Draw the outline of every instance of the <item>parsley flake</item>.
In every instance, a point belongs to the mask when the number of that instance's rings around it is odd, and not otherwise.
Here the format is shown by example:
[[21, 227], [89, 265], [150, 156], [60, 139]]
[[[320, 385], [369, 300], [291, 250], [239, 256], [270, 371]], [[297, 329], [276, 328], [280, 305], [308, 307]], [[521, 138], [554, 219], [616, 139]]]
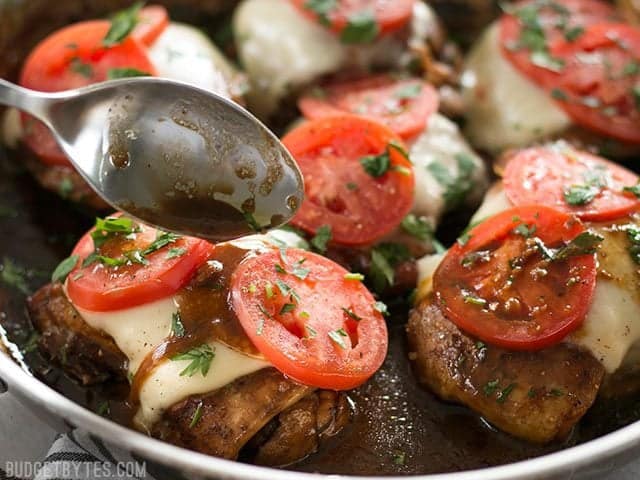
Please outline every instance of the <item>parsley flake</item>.
[[135, 27], [138, 22], [138, 14], [144, 4], [143, 2], [136, 2], [130, 7], [114, 14], [111, 19], [111, 24], [110, 28], [102, 42], [103, 46], [110, 47], [119, 44], [128, 36]]
[[327, 246], [330, 241], [332, 237], [332, 233], [330, 225], [323, 225], [318, 228], [314, 237], [310, 241], [312, 247], [316, 250], [321, 253], [325, 253], [327, 249]]
[[340, 347], [340, 348], [344, 349], [348, 348], [344, 340], [345, 337], [348, 337], [348, 334], [344, 331], [345, 330], [341, 328], [339, 329], [328, 332], [328, 335], [330, 339]]
[[181, 317], [179, 312], [175, 312], [172, 316], [171, 332], [174, 337], [182, 338], [185, 334], [185, 328], [182, 322]]
[[209, 344], [204, 344], [188, 351], [171, 357], [171, 361], [190, 361], [189, 365], [183, 370], [180, 372], [180, 376], [185, 376], [192, 377], [199, 372], [206, 378], [212, 362], [215, 356], [215, 351]]
[[77, 264], [79, 260], [79, 255], [71, 255], [65, 259], [60, 262], [53, 272], [51, 276], [51, 281], [54, 283], [59, 282], [63, 283], [66, 279], [69, 274], [74, 268]]
[[341, 42], [347, 44], [351, 44], [370, 43], [379, 35], [379, 28], [373, 13], [369, 11], [363, 11], [351, 15], [348, 19], [346, 27], [342, 31], [340, 35]]

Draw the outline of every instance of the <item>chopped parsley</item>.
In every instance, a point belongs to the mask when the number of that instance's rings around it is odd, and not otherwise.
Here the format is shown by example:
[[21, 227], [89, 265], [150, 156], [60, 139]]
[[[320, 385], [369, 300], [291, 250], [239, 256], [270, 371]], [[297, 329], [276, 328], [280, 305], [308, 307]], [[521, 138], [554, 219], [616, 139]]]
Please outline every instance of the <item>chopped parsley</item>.
[[74, 188], [72, 180], [68, 177], [63, 177], [58, 186], [58, 192], [60, 196], [64, 198], [68, 198], [73, 191]]
[[480, 306], [484, 306], [487, 304], [487, 300], [484, 299], [480, 297], [470, 294], [463, 294], [464, 298], [464, 303]]
[[344, 279], [350, 281], [363, 281], [364, 279], [365, 278], [363, 274], [359, 273], [348, 273], [344, 275]]
[[501, 404], [504, 403], [515, 388], [517, 384], [516, 383], [512, 383], [500, 391], [496, 399], [497, 402]]
[[79, 57], [73, 57], [70, 63], [70, 70], [86, 78], [91, 78], [94, 72], [93, 67], [89, 64], [83, 62]]
[[371, 262], [369, 270], [369, 276], [371, 279], [375, 290], [380, 293], [388, 286], [394, 285], [394, 267], [400, 263], [409, 260], [411, 257], [409, 250], [405, 245], [397, 243], [382, 243], [373, 248], [371, 252]]
[[190, 421], [189, 427], [190, 429], [195, 427], [199, 422], [203, 414], [202, 409], [203, 404], [201, 400], [197, 406], [192, 416], [191, 423]]
[[565, 260], [570, 257], [595, 253], [597, 246], [605, 239], [600, 235], [591, 231], [585, 231], [577, 236], [566, 245], [556, 250], [553, 256], [552, 260], [556, 261], [561, 260]]
[[431, 223], [423, 217], [419, 217], [414, 214], [408, 214], [402, 221], [401, 226], [403, 230], [421, 241], [430, 241], [435, 249], [436, 253], [442, 253], [446, 250], [442, 244], [435, 238], [435, 234]]
[[148, 255], [170, 244], [170, 243], [174, 243], [178, 240], [182, 238], [182, 236], [171, 232], [158, 231], [156, 239], [146, 248], [139, 253], [144, 257]]
[[255, 232], [259, 232], [262, 230], [260, 225], [255, 218], [253, 214], [253, 213], [245, 211], [243, 214], [245, 220], [248, 226], [251, 230]]
[[175, 337], [182, 338], [185, 334], [185, 328], [182, 322], [181, 316], [179, 312], [175, 312], [172, 316], [171, 333]]
[[91, 234], [94, 245], [96, 249], [101, 247], [106, 241], [118, 235], [130, 235], [138, 232], [139, 230], [132, 219], [125, 217], [107, 217], [103, 219], [96, 217], [95, 227]]
[[296, 308], [296, 304], [292, 303], [284, 303], [279, 313], [281, 315], [292, 312]]
[[631, 244], [628, 249], [631, 257], [635, 263], [640, 264], [640, 228], [634, 225], [630, 225], [626, 227], [627, 237]]
[[421, 93], [422, 89], [422, 85], [419, 83], [413, 83], [404, 85], [396, 89], [394, 93], [394, 96], [399, 99], [409, 99], [417, 97]]
[[14, 288], [27, 296], [31, 291], [28, 285], [27, 279], [28, 275], [28, 271], [20, 266], [11, 259], [7, 257], [4, 257], [2, 266], [0, 268], [0, 281], [9, 286]]
[[305, 280], [309, 274], [310, 273], [309, 269], [302, 266], [302, 262], [303, 263], [305, 259], [303, 259], [297, 263], [294, 267], [291, 272], [291, 274], [301, 280]]
[[215, 351], [209, 344], [204, 344], [188, 351], [171, 357], [171, 360], [176, 361], [188, 361], [190, 362], [186, 368], [180, 372], [180, 376], [185, 376], [192, 377], [199, 372], [204, 377], [206, 376], [210, 368], [212, 362], [215, 356]]
[[328, 17], [329, 13], [333, 11], [337, 5], [337, 0], [307, 0], [304, 4], [304, 8], [313, 12], [317, 15], [320, 23], [326, 26], [330, 25], [330, 21]]
[[576, 40], [582, 36], [584, 32], [584, 28], [581, 26], [578, 26], [574, 27], [564, 31], [564, 36], [567, 41], [572, 42], [576, 41]]
[[386, 151], [378, 155], [371, 155], [365, 156], [360, 159], [360, 162], [365, 171], [374, 178], [378, 178], [384, 175], [389, 169], [391, 165], [389, 151], [385, 150]]
[[310, 338], [311, 339], [316, 337], [317, 335], [317, 331], [309, 325], [307, 324], [305, 324], [305, 329], [308, 333], [308, 338]]
[[103, 401], [98, 406], [96, 412], [99, 415], [105, 417], [110, 415], [110, 405], [108, 401]]
[[490, 396], [491, 395], [497, 391], [499, 387], [499, 383], [500, 383], [498, 379], [496, 379], [486, 383], [483, 387], [483, 391], [486, 396]]
[[376, 301], [373, 306], [374, 309], [384, 315], [384, 316], [388, 316], [389, 314], [388, 306], [383, 302], [381, 301]]
[[323, 225], [318, 228], [314, 237], [310, 241], [311, 246], [317, 251], [321, 253], [325, 253], [327, 249], [327, 246], [332, 237], [331, 227], [328, 225]]
[[379, 28], [375, 18], [372, 12], [366, 10], [352, 14], [347, 20], [347, 24], [340, 34], [340, 39], [342, 43], [349, 44], [353, 44], [370, 43], [379, 35]]
[[110, 47], [119, 44], [128, 36], [135, 27], [138, 22], [138, 14], [144, 4], [143, 2], [136, 2], [130, 7], [114, 14], [111, 19], [111, 24], [110, 28], [102, 42], [103, 46]]
[[516, 234], [520, 235], [525, 238], [530, 238], [535, 232], [537, 228], [535, 225], [527, 225], [523, 223], [521, 223], [513, 230]]
[[345, 307], [342, 307], [343, 312], [349, 317], [357, 321], [363, 320], [362, 319], [362, 318], [350, 309]]
[[564, 199], [566, 203], [572, 206], [582, 206], [590, 203], [601, 191], [600, 187], [589, 184], [580, 184], [576, 185], [573, 185], [565, 189], [563, 193]]
[[565, 91], [561, 89], [557, 88], [553, 88], [551, 91], [551, 97], [557, 100], [564, 101], [568, 100], [568, 97]]
[[79, 260], [79, 255], [71, 255], [65, 259], [60, 262], [53, 272], [51, 276], [51, 280], [53, 283], [60, 282], [64, 282], [69, 274], [77, 264]]
[[462, 204], [470, 192], [474, 185], [473, 175], [475, 171], [476, 167], [473, 157], [465, 153], [457, 153], [455, 157], [457, 164], [457, 174], [455, 177], [446, 166], [436, 161], [427, 165], [427, 169], [444, 189], [443, 197], [447, 208], [452, 209]]
[[187, 249], [183, 247], [177, 247], [175, 248], [170, 248], [167, 254], [166, 257], [168, 259], [176, 258], [184, 255], [187, 251]]
[[110, 80], [120, 79], [127, 78], [140, 77], [151, 76], [150, 73], [133, 68], [110, 68], [107, 73], [107, 79]]
[[331, 340], [342, 349], [346, 349], [347, 347], [344, 338], [349, 336], [341, 327], [340, 329], [329, 331], [328, 335]]
[[405, 452], [400, 451], [396, 451], [393, 455], [393, 461], [395, 465], [404, 465], [406, 460], [406, 456]]

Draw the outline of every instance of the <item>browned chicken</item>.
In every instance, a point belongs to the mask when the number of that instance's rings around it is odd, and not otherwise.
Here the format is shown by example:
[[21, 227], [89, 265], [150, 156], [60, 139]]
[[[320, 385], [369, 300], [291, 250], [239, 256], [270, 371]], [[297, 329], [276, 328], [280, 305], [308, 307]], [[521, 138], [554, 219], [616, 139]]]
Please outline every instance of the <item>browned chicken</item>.
[[426, 297], [411, 314], [407, 328], [410, 350], [410, 358], [420, 381], [443, 399], [464, 404], [477, 412], [493, 425], [515, 436], [532, 442], [543, 443], [566, 438], [574, 426], [592, 405], [596, 397], [604, 375], [604, 368], [591, 354], [568, 344], [561, 344], [536, 352], [515, 352], [484, 344], [465, 334], [444, 316], [430, 297]]

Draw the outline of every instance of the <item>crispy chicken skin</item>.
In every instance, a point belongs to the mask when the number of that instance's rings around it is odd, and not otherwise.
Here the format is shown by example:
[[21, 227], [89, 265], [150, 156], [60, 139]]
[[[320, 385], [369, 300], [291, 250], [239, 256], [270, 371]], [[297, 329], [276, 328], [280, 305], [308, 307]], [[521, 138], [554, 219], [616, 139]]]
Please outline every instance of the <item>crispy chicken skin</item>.
[[[234, 460], [249, 441], [249, 457], [259, 464], [277, 466], [291, 464], [315, 452], [322, 440], [337, 434], [350, 420], [350, 410], [345, 393], [320, 390], [293, 382], [273, 368], [267, 368], [237, 379], [226, 386], [209, 394], [190, 397], [170, 407], [152, 430], [152, 435], [172, 443], [201, 452]], [[126, 381], [127, 359], [110, 337], [89, 326], [81, 317], [65, 295], [61, 283], [45, 285], [28, 299], [28, 309], [34, 326], [40, 333], [39, 348], [44, 355], [62, 366], [65, 372], [86, 386], [110, 380]], [[199, 406], [198, 421], [194, 421]]]
[[445, 400], [461, 403], [477, 412], [498, 428], [517, 437], [536, 443], [545, 443], [566, 438], [574, 426], [594, 402], [604, 376], [604, 368], [591, 354], [568, 344], [561, 344], [536, 352], [515, 352], [484, 344], [466, 335], [444, 316], [433, 301], [433, 297], [427, 296], [411, 313], [407, 327], [411, 359], [419, 381]]
[[108, 379], [122, 380], [126, 379], [127, 358], [120, 350], [111, 337], [89, 326], [82, 318], [67, 298], [60, 283], [46, 285], [29, 298], [27, 305], [32, 323], [40, 333], [39, 347], [44, 354], [55, 362], [61, 364], [67, 373], [85, 385], [97, 384]]

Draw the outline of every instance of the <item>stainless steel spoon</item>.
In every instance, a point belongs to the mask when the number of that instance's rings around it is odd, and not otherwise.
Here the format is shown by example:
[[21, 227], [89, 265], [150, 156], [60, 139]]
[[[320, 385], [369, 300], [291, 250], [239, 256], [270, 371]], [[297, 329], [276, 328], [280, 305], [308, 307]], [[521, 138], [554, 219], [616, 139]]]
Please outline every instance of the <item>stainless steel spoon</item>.
[[28, 90], [0, 79], [0, 104], [16, 107], [44, 122], [75, 167], [96, 192], [116, 209], [124, 211], [145, 222], [170, 231], [219, 241], [234, 238], [259, 230], [276, 227], [290, 219], [302, 201], [304, 193], [302, 176], [295, 162], [276, 136], [246, 110], [231, 101], [210, 92], [179, 82], [150, 77], [118, 80], [64, 92], [45, 93]]

